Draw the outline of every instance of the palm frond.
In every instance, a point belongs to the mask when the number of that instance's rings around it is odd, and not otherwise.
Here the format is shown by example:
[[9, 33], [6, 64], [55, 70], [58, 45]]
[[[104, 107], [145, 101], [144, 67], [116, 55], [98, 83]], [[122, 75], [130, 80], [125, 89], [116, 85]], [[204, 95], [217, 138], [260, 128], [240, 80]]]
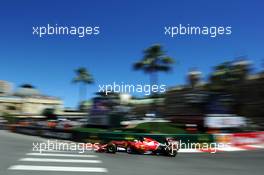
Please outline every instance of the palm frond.
[[166, 55], [165, 54], [161, 45], [157, 44], [155, 44], [144, 50], [144, 55], [142, 59], [134, 64], [133, 66], [134, 70], [142, 70], [146, 73], [150, 73], [162, 71], [160, 72], [167, 72], [172, 69], [171, 68], [170, 65], [174, 63], [174, 59]]
[[94, 83], [94, 80], [92, 76], [87, 70], [86, 68], [82, 67], [79, 68], [75, 70], [76, 76], [73, 80], [72, 82], [75, 83], [82, 82], [86, 84], [90, 84]]

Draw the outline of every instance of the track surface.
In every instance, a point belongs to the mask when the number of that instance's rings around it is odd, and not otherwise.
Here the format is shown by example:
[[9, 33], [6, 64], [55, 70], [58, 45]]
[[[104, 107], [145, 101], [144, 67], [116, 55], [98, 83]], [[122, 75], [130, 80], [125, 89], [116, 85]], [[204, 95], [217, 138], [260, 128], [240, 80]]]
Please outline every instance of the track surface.
[[[128, 175], [186, 175], [232, 175], [236, 174], [243, 175], [262, 175], [264, 172], [264, 150], [235, 152], [225, 152], [213, 154], [207, 153], [179, 153], [176, 158], [165, 157], [161, 156], [141, 155], [131, 155], [124, 153], [111, 154], [88, 152], [78, 155], [85, 155], [77, 157], [78, 152], [54, 153], [47, 152], [47, 155], [31, 154], [34, 153], [38, 153], [32, 151], [32, 142], [46, 141], [46, 139], [18, 134], [7, 132], [9, 131], [0, 130], [0, 174], [7, 175], [36, 175], [62, 175], [81, 174]], [[77, 168], [68, 168], [70, 167], [79, 167]], [[64, 154], [61, 156], [57, 154]]]

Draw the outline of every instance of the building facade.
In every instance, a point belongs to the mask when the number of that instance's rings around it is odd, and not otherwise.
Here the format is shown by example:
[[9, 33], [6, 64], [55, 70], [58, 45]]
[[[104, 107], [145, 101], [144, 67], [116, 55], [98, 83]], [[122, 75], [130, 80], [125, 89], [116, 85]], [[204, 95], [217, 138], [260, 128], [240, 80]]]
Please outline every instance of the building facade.
[[16, 92], [11, 92], [11, 87], [6, 86], [8, 85], [6, 81], [4, 85], [0, 81], [0, 85], [3, 93], [1, 93], [0, 100], [0, 115], [10, 114], [11, 115], [19, 117], [28, 116], [32, 116], [32, 117], [41, 115], [44, 109], [50, 108], [55, 109], [56, 112], [58, 112], [62, 109], [63, 103], [62, 99], [41, 94], [36, 88], [29, 86], [28, 85], [19, 87]]

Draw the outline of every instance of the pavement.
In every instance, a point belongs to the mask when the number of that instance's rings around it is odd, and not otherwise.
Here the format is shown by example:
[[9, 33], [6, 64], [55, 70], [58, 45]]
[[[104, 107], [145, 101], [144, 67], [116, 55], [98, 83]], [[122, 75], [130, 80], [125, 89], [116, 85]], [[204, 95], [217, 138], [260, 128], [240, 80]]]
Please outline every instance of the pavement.
[[240, 151], [218, 152], [214, 154], [208, 153], [203, 153], [195, 154], [188, 152], [181, 152], [174, 158], [170, 157], [147, 155], [138, 155], [123, 153], [112, 154], [102, 153], [98, 153], [91, 151], [86, 151], [85, 153], [81, 154], [76, 151], [47, 151], [40, 153], [33, 149], [33, 142], [47, 142], [47, 139], [8, 132], [4, 130], [0, 130], [0, 175], [74, 175], [84, 174], [105, 175], [171, 175], [224, 175], [231, 175], [235, 174], [244, 175], [262, 175], [264, 171], [264, 151], [263, 149]]

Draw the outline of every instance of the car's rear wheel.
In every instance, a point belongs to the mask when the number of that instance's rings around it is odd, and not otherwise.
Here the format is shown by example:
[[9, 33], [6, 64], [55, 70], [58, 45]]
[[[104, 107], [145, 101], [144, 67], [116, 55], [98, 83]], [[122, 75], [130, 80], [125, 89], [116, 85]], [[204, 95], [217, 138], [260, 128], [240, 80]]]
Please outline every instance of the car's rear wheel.
[[178, 151], [178, 149], [174, 149], [172, 145], [170, 144], [168, 144], [165, 149], [164, 152], [165, 150], [165, 155], [171, 157], [175, 157], [177, 155]]
[[167, 150], [166, 152], [166, 156], [172, 157], [176, 157], [176, 156], [178, 152], [175, 150]]
[[108, 144], [106, 148], [106, 152], [109, 153], [113, 153], [113, 154], [117, 152], [117, 146], [116, 145], [111, 143], [112, 144]]

